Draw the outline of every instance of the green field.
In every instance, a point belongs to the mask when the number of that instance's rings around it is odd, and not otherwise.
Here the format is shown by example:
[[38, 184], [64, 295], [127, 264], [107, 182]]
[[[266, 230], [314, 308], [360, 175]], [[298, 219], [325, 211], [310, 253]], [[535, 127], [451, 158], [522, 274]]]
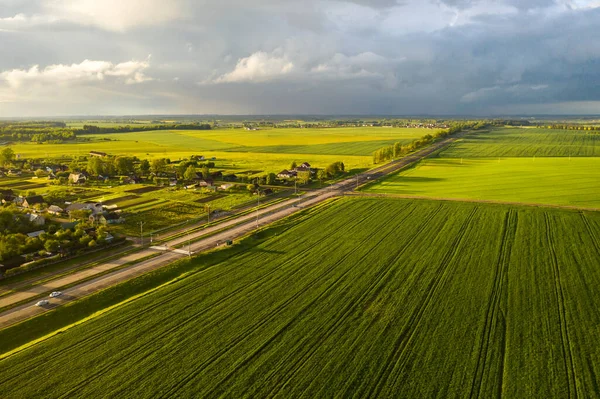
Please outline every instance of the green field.
[[187, 158], [193, 155], [203, 155], [208, 158], [215, 157], [220, 161], [218, 167], [225, 163], [227, 172], [237, 172], [250, 169], [266, 172], [277, 172], [288, 167], [292, 161], [302, 162], [307, 161], [316, 167], [325, 167], [333, 162], [342, 161], [352, 170], [372, 167], [372, 152], [382, 147], [398, 142], [408, 143], [432, 131], [420, 129], [364, 127], [357, 128], [263, 129], [255, 131], [248, 131], [241, 129], [190, 130], [154, 131], [130, 133], [118, 133], [80, 136], [92, 141], [56, 144], [19, 143], [12, 146], [13, 150], [23, 158], [49, 158], [56, 157], [65, 158], [74, 155], [85, 156], [91, 151], [100, 151], [115, 155], [135, 156], [148, 159], [164, 157], [173, 160]]
[[574, 158], [507, 158], [493, 159], [475, 158], [462, 160], [454, 158], [433, 158], [424, 160], [411, 169], [390, 176], [364, 190], [368, 192], [439, 198], [474, 200], [489, 200], [584, 207], [600, 208], [600, 158]]
[[473, 132], [441, 153], [441, 156], [449, 158], [498, 157], [593, 157], [600, 156], [600, 132], [565, 130], [559, 130], [539, 128], [496, 128], [489, 131]]
[[600, 298], [595, 292], [600, 280], [597, 260], [600, 255], [600, 213], [477, 204], [401, 200], [345, 199], [334, 204], [270, 240], [213, 267], [197, 273], [0, 361], [0, 383], [3, 398], [44, 397], [312, 397], [353, 396], [410, 397], [587, 397], [599, 395], [600, 348], [597, 344]]

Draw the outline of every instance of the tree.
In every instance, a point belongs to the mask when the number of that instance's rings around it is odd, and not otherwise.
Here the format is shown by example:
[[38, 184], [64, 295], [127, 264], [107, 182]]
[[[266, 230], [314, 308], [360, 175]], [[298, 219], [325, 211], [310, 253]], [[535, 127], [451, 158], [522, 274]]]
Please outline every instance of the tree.
[[290, 166], [290, 170], [293, 170], [297, 168], [297, 164], [296, 161], [293, 161]]
[[274, 173], [269, 173], [266, 177], [265, 181], [267, 185], [271, 185], [275, 184], [277, 179], [277, 175]]
[[189, 165], [184, 174], [184, 179], [190, 181], [195, 179], [196, 175], [196, 171], [194, 166], [193, 165]]
[[154, 159], [151, 164], [151, 169], [155, 174], [161, 173], [166, 171], [167, 163], [166, 159], [162, 158], [158, 159]]
[[248, 184], [247, 186], [247, 190], [251, 192], [254, 192], [256, 188], [256, 185], [254, 184]]
[[317, 177], [321, 183], [322, 185], [323, 180], [327, 179], [327, 172], [323, 169], [319, 169], [317, 173]]
[[70, 215], [71, 219], [78, 220], [86, 220], [90, 217], [91, 211], [86, 209], [82, 209], [80, 210], [75, 210], [70, 212]]
[[310, 171], [301, 171], [297, 173], [298, 180], [303, 184], [306, 184], [310, 181], [311, 173]]
[[40, 178], [44, 176], [45, 174], [45, 172], [41, 169], [37, 169], [34, 173], [36, 177]]
[[98, 176], [104, 173], [104, 166], [103, 161], [99, 158], [95, 157], [91, 157], [88, 161], [87, 170], [90, 174]]
[[44, 244], [44, 249], [45, 247], [46, 251], [53, 253], [53, 252], [57, 252], [60, 248], [60, 243], [56, 240], [49, 239], [51, 240], [47, 240]]
[[132, 158], [126, 157], [117, 157], [114, 162], [116, 170], [119, 175], [127, 175], [133, 172], [134, 170], [133, 162]]
[[13, 150], [9, 147], [7, 147], [0, 152], [0, 160], [2, 164], [3, 165], [10, 164], [15, 158], [15, 154]]
[[150, 170], [150, 164], [148, 160], [146, 159], [145, 159], [141, 161], [140, 166], [140, 174], [143, 176], [148, 174]]
[[77, 161], [78, 160], [73, 159], [71, 163], [69, 165], [69, 170], [73, 172], [77, 172], [81, 169], [79, 169], [79, 165]]
[[204, 166], [202, 169], [202, 175], [204, 179], [206, 179], [210, 178], [210, 170], [208, 166]]

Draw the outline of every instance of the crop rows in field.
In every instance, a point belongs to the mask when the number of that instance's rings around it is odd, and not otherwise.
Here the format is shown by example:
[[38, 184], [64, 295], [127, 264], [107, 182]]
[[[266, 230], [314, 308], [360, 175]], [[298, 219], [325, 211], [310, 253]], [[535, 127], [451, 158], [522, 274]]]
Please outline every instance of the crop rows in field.
[[595, 293], [600, 281], [597, 259], [600, 255], [600, 214], [428, 201], [346, 199], [330, 207], [272, 239], [244, 253], [68, 331], [0, 362], [0, 385], [4, 397], [188, 397], [245, 396], [316, 397], [347, 396], [458, 397], [558, 397], [599, 395], [595, 377], [600, 371], [600, 348], [596, 345], [597, 327], [600, 323], [600, 297]]
[[589, 132], [569, 130], [560, 130], [537, 128], [497, 128], [487, 132], [473, 132], [444, 151], [440, 155], [447, 158], [499, 157], [596, 157], [600, 156], [600, 135], [596, 132]]

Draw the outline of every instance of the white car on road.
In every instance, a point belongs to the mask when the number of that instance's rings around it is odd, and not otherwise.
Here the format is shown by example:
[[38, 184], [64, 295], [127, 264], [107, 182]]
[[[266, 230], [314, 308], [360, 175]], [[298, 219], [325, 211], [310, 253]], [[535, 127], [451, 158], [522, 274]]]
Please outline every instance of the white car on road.
[[54, 298], [58, 297], [62, 295], [62, 292], [58, 291], [56, 291], [49, 294], [49, 297]]
[[34, 305], [40, 307], [45, 306], [49, 304], [49, 301], [47, 300], [42, 300], [38, 302]]

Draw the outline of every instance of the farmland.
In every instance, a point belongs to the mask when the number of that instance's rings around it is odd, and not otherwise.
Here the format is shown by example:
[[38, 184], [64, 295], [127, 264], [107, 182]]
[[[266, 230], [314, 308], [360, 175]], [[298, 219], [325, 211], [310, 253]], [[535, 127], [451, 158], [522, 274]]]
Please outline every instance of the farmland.
[[398, 142], [407, 143], [431, 132], [425, 129], [387, 128], [364, 127], [358, 128], [269, 129], [250, 131], [239, 129], [156, 131], [91, 135], [83, 136], [87, 141], [52, 144], [19, 143], [12, 146], [13, 150], [22, 157], [31, 158], [67, 158], [73, 155], [85, 156], [91, 151], [100, 151], [115, 155], [135, 156], [148, 159], [165, 157], [175, 160], [199, 154], [208, 157], [214, 157], [226, 164], [225, 171], [234, 173], [248, 169], [269, 172], [278, 172], [289, 165], [294, 160], [299, 162], [308, 161], [316, 166], [323, 167], [337, 161], [343, 161], [349, 169], [370, 167], [372, 163], [372, 152], [380, 147]]
[[499, 157], [593, 157], [600, 156], [600, 134], [591, 131], [561, 130], [538, 128], [495, 128], [488, 132], [474, 132], [467, 137], [454, 144], [440, 154], [443, 158]]
[[593, 290], [600, 282], [597, 260], [600, 255], [600, 215], [596, 213], [496, 205], [386, 199], [344, 199], [299, 222], [281, 234], [207, 270], [197, 263], [189, 276], [0, 361], [0, 383], [4, 397], [148, 397], [281, 396], [288, 397], [373, 396], [434, 397], [557, 397], [599, 395], [596, 379], [600, 362], [600, 349], [595, 344], [600, 316], [600, 300]]
[[411, 196], [473, 200], [490, 200], [596, 208], [600, 208], [600, 181], [597, 176], [600, 169], [600, 158], [535, 158], [519, 158], [481, 159], [432, 158], [423, 161], [413, 168], [386, 178], [379, 183], [369, 187], [364, 191], [378, 193], [397, 194]]
[[420, 162], [412, 168], [388, 177], [375, 184], [365, 187], [365, 191], [384, 194], [394, 194], [423, 197], [516, 202], [594, 208], [600, 208], [600, 182], [598, 178], [600, 163], [600, 152], [600, 136], [594, 132], [573, 131], [532, 128], [495, 128], [488, 132], [473, 132], [433, 157]]

